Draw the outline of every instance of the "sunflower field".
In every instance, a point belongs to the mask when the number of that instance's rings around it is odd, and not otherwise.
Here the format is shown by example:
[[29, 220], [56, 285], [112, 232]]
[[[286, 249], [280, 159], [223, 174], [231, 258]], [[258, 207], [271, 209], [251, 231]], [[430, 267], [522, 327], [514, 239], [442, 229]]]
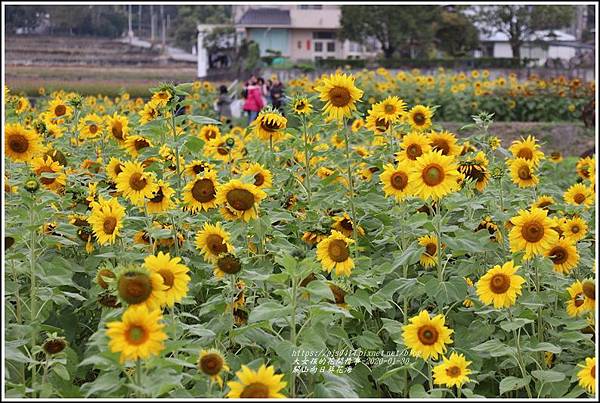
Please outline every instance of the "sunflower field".
[[[494, 135], [494, 104], [473, 111], [474, 136], [460, 137], [437, 124], [451, 106], [427, 101], [428, 83], [410, 80], [422, 96], [407, 95], [366, 79], [337, 72], [313, 82], [292, 83], [292, 94], [284, 112], [266, 107], [248, 127], [229, 125], [210, 109], [216, 93], [211, 83], [161, 84], [149, 90], [149, 98], [83, 96], [62, 91], [46, 94], [34, 104], [5, 88], [4, 163], [4, 342], [5, 392], [6, 397], [73, 398], [268, 398], [453, 398], [457, 397], [592, 398], [596, 394], [595, 249], [596, 157], [546, 155], [535, 133], [507, 145]], [[491, 103], [504, 101], [488, 94]]]

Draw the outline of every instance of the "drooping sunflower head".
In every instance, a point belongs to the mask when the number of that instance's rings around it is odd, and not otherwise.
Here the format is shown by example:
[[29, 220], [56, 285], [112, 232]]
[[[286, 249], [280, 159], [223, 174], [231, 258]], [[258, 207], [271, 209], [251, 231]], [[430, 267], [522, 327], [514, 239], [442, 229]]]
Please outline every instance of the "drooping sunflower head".
[[465, 383], [469, 381], [468, 375], [472, 372], [468, 367], [471, 362], [465, 359], [464, 355], [453, 352], [449, 358], [443, 357], [443, 362], [437, 365], [433, 369], [433, 380], [435, 384], [444, 385], [451, 387], [455, 386], [460, 387]]
[[431, 119], [433, 115], [432, 109], [422, 105], [417, 105], [412, 108], [409, 111], [405, 116], [405, 118], [413, 130], [421, 131], [426, 130], [430, 128], [432, 123]]
[[5, 151], [7, 156], [14, 161], [22, 162], [26, 162], [30, 160], [42, 150], [41, 138], [32, 130], [27, 129], [19, 123], [13, 124], [7, 123], [5, 127]]
[[427, 310], [422, 310], [418, 315], [410, 319], [408, 325], [403, 326], [403, 335], [404, 343], [410, 350], [410, 354], [416, 357], [420, 357], [426, 360], [430, 358], [437, 359], [439, 355], [444, 354], [447, 348], [446, 345], [452, 343], [451, 335], [454, 331], [445, 326], [445, 317], [441, 314], [431, 318]]
[[420, 264], [425, 267], [431, 267], [437, 265], [438, 253], [438, 239], [434, 234], [422, 236], [418, 239], [419, 245], [425, 248], [424, 252], [421, 255], [420, 260]]
[[502, 233], [499, 228], [497, 224], [494, 222], [490, 216], [485, 216], [480, 222], [478, 226], [474, 231], [479, 231], [484, 229], [488, 231], [490, 239], [495, 242], [502, 243], [503, 238]]
[[535, 255], [543, 255], [558, 239], [558, 233], [552, 229], [553, 223], [551, 219], [547, 216], [547, 211], [534, 207], [528, 211], [524, 210], [520, 210], [518, 216], [511, 218], [510, 222], [514, 225], [511, 229], [509, 235], [510, 247], [512, 252], [525, 251], [524, 259], [529, 259]]
[[533, 161], [519, 157], [508, 161], [508, 163], [510, 168], [511, 178], [513, 182], [521, 188], [532, 187], [538, 185], [539, 179], [534, 171], [535, 167]]
[[224, 275], [228, 274], [230, 275], [238, 273], [242, 267], [242, 263], [240, 259], [232, 253], [227, 253], [223, 254], [220, 254], [216, 261], [216, 264], [214, 270], [214, 275], [221, 279]]
[[578, 183], [571, 186], [564, 194], [564, 198], [565, 202], [572, 205], [581, 206], [588, 208], [594, 204], [595, 194], [591, 187], [587, 186], [582, 183]]
[[332, 119], [340, 120], [345, 117], [349, 117], [352, 111], [356, 110], [356, 102], [363, 96], [363, 91], [357, 88], [354, 84], [354, 76], [343, 74], [336, 73], [322, 79], [320, 84], [314, 89], [319, 93], [319, 97], [325, 104], [323, 110]]
[[217, 382], [221, 388], [223, 385], [222, 377], [220, 376], [221, 372], [225, 372], [231, 370], [227, 364], [223, 355], [219, 350], [214, 349], [204, 350], [204, 349], [200, 351], [197, 364], [198, 370], [204, 374], [210, 377], [211, 381]]
[[194, 177], [198, 175], [201, 175], [208, 171], [215, 170], [215, 165], [205, 161], [199, 160], [192, 160], [185, 168], [185, 173], [190, 176]]
[[147, 199], [146, 204], [147, 209], [148, 213], [152, 214], [156, 214], [161, 213], [167, 211], [173, 207], [174, 203], [172, 197], [175, 192], [168, 182], [166, 182], [161, 179], [157, 183], [157, 190], [153, 193], [152, 197]]
[[488, 161], [483, 152], [478, 152], [475, 158], [461, 162], [458, 171], [465, 176], [465, 179], [474, 181], [475, 187], [478, 191], [483, 192], [489, 181], [491, 175], [487, 167], [488, 165]]
[[522, 276], [515, 274], [519, 266], [514, 266], [514, 262], [510, 261], [501, 266], [497, 265], [491, 269], [477, 282], [476, 291], [481, 301], [485, 304], [493, 304], [495, 308], [503, 308], [512, 306], [516, 301], [517, 296], [521, 294], [521, 287], [525, 280]]
[[544, 158], [544, 153], [540, 150], [535, 137], [530, 135], [527, 139], [515, 140], [509, 148], [515, 159], [520, 158], [532, 163], [533, 166], [537, 166], [540, 160]]
[[581, 178], [585, 180], [589, 180], [590, 178], [590, 169], [595, 166], [595, 157], [591, 156], [588, 156], [584, 158], [580, 158], [577, 163], [576, 168], [577, 173]]
[[458, 190], [460, 186], [458, 180], [462, 178], [462, 174], [458, 171], [458, 167], [453, 156], [443, 156], [440, 151], [430, 151], [417, 158], [411, 167], [409, 174], [409, 182], [415, 195], [424, 199], [432, 199], [437, 200], [448, 194]]
[[351, 127], [351, 131], [355, 133], [359, 131], [365, 124], [365, 121], [361, 118], [356, 118], [352, 123]]
[[538, 197], [538, 198], [532, 205], [532, 207], [534, 207], [551, 211], [550, 207], [554, 205], [556, 203], [553, 197], [551, 196], [546, 195], [542, 195]]
[[113, 138], [114, 138], [120, 143], [124, 142], [129, 132], [129, 122], [127, 116], [118, 115], [116, 111], [112, 116], [108, 116], [108, 124], [109, 130]]
[[251, 219], [256, 218], [259, 203], [266, 197], [266, 193], [257, 186], [253, 184], [244, 183], [237, 179], [233, 179], [227, 183], [218, 187], [217, 194], [217, 203], [226, 207], [239, 219], [247, 222]]
[[195, 246], [203, 255], [205, 260], [211, 263], [216, 263], [220, 256], [229, 252], [233, 252], [234, 248], [229, 242], [230, 234], [224, 229], [220, 223], [213, 225], [209, 223], [205, 223], [202, 229], [197, 234], [195, 240]]
[[567, 274], [576, 267], [579, 261], [579, 255], [575, 243], [567, 238], [561, 238], [545, 252], [545, 256], [549, 258], [552, 262], [554, 271], [564, 274]]
[[341, 276], [350, 276], [354, 263], [350, 255], [350, 250], [349, 245], [355, 241], [347, 237], [335, 230], [332, 230], [331, 235], [318, 243], [317, 248], [317, 258], [321, 263], [325, 271], [330, 272], [335, 269], [336, 275]]
[[60, 337], [55, 334], [51, 334], [44, 342], [42, 345], [42, 348], [46, 354], [51, 355], [55, 355], [61, 352], [68, 346], [68, 342], [64, 337]]
[[271, 366], [267, 367], [263, 364], [256, 372], [242, 364], [241, 370], [236, 372], [237, 381], [228, 381], [227, 386], [231, 389], [227, 395], [228, 398], [284, 398], [285, 396], [280, 392], [288, 383], [282, 380], [283, 374], [275, 375], [275, 369]]
[[118, 159], [112, 156], [106, 168], [106, 173], [109, 178], [115, 183], [118, 176], [122, 171], [124, 167], [123, 162]]
[[107, 283], [107, 281], [111, 282], [115, 279], [116, 275], [115, 275], [114, 271], [109, 268], [104, 267], [99, 270], [98, 271], [96, 277], [96, 282], [100, 287], [104, 289], [108, 289], [109, 287], [109, 283]]
[[392, 122], [387, 120], [383, 117], [374, 112], [372, 108], [368, 113], [366, 120], [365, 127], [376, 135], [381, 135], [389, 130], [392, 126]]
[[333, 295], [333, 301], [329, 301], [339, 306], [345, 308], [348, 306], [345, 300], [346, 294], [347, 296], [349, 292], [349, 288], [341, 284], [336, 284], [332, 282], [327, 282], [327, 283]]
[[148, 147], [152, 147], [152, 143], [147, 139], [142, 136], [136, 135], [128, 136], [124, 142], [124, 147], [129, 153], [132, 157], [136, 158], [143, 149]]
[[[332, 217], [333, 221], [331, 228], [343, 234], [349, 238], [353, 236], [354, 230], [354, 226], [351, 217], [346, 212], [342, 216], [338, 216]], [[356, 231], [358, 235], [363, 236], [365, 232], [361, 226], [357, 226]]]
[[551, 152], [549, 157], [549, 161], [553, 163], [558, 163], [562, 162], [564, 158], [563, 157], [562, 153], [559, 151], [554, 151], [552, 152]]
[[116, 278], [114, 285], [117, 295], [122, 302], [131, 305], [144, 305], [150, 309], [159, 309], [165, 302], [165, 291], [167, 288], [163, 281], [163, 277], [158, 273], [150, 270], [143, 266], [128, 265], [119, 268], [116, 274]]
[[58, 162], [53, 160], [50, 156], [44, 157], [40, 157], [34, 158], [31, 162], [31, 166], [36, 175], [40, 178], [40, 182], [47, 188], [57, 192], [61, 191], [64, 187], [66, 183], [66, 175], [63, 171], [65, 170]]
[[266, 109], [261, 111], [253, 123], [254, 127], [254, 133], [256, 137], [267, 142], [271, 140], [276, 141], [282, 138], [282, 132], [287, 126], [287, 119], [280, 114], [277, 110], [270, 109]]

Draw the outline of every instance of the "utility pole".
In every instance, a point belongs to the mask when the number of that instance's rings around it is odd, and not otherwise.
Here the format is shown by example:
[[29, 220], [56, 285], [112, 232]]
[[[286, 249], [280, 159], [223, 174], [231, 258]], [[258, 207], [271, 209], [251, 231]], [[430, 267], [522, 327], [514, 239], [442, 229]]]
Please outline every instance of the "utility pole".
[[134, 36], [132, 28], [132, 6], [130, 5], [128, 5], [128, 32], [129, 44], [133, 43], [132, 42], [133, 36]]
[[164, 11], [164, 7], [162, 4], [160, 7], [160, 16], [162, 24], [162, 28], [161, 32], [162, 36], [161, 38], [162, 46], [162, 51], [165, 52], [166, 48], [166, 44], [165, 25]]
[[138, 4], [138, 34], [141, 38], [142, 34], [141, 32], [142, 28], [142, 7], [144, 7], [140, 4], [139, 6]]
[[154, 6], [152, 5], [150, 5], [151, 21], [151, 42], [154, 42], [155, 38], [155, 19]]

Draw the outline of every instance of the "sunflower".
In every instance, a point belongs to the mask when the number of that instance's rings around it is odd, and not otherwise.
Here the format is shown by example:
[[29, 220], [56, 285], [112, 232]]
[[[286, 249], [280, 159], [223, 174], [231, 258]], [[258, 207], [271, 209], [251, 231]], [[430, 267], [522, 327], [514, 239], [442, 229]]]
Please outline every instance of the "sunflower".
[[582, 289], [584, 296], [584, 302], [583, 307], [593, 312], [595, 309], [595, 295], [596, 297], [595, 281], [592, 279], [588, 279], [583, 281], [582, 285]]
[[578, 216], [574, 216], [574, 217], [565, 221], [561, 224], [561, 228], [563, 232], [563, 236], [568, 239], [574, 242], [577, 242], [585, 238], [587, 234], [588, 226], [585, 220]]
[[354, 84], [354, 77], [350, 75], [342, 74], [336, 72], [336, 74], [332, 74], [328, 77], [324, 77], [319, 85], [314, 88], [319, 93], [319, 97], [325, 104], [323, 109], [330, 119], [340, 120], [351, 115], [352, 111], [356, 110], [356, 102], [363, 96], [363, 91], [357, 88]]
[[171, 100], [172, 96], [171, 92], [167, 89], [163, 89], [152, 94], [151, 101], [153, 101], [157, 103], [157, 105], [163, 106], [167, 104], [169, 100]]
[[139, 305], [145, 305], [149, 310], [158, 309], [165, 304], [165, 291], [168, 287], [164, 282], [163, 277], [158, 272], [149, 270], [144, 266], [135, 266], [131, 265], [121, 267], [116, 274], [116, 281], [112, 284], [120, 300], [130, 306]]
[[402, 116], [406, 113], [406, 103], [397, 96], [389, 96], [382, 101], [377, 103], [372, 106], [373, 113], [377, 118], [382, 119], [389, 123], [395, 123], [399, 121]]
[[142, 136], [136, 135], [128, 136], [124, 142], [123, 146], [129, 153], [132, 157], [136, 158], [141, 150], [147, 147], [152, 147], [152, 143], [147, 139]]
[[578, 183], [573, 185], [567, 189], [564, 194], [564, 199], [566, 203], [573, 205], [581, 205], [587, 208], [594, 204], [595, 194], [591, 188], [581, 183]]
[[493, 222], [491, 216], [485, 216], [479, 224], [475, 231], [479, 231], [485, 229], [488, 231], [490, 240], [500, 243], [502, 243], [503, 237], [501, 232], [497, 224]]
[[225, 253], [220, 255], [216, 262], [213, 273], [217, 278], [222, 278], [229, 273], [230, 275], [238, 273], [242, 268], [240, 259], [232, 253]]
[[117, 190], [122, 193], [124, 197], [128, 198], [135, 206], [143, 206], [146, 198], [151, 199], [158, 188], [153, 173], [146, 173], [141, 163], [130, 161], [124, 163], [123, 166], [122, 172], [117, 176], [116, 183]]
[[216, 203], [227, 207], [232, 214], [246, 222], [258, 216], [258, 204], [266, 197], [266, 193], [258, 187], [252, 184], [243, 183], [240, 180], [234, 179], [225, 184], [218, 186], [216, 198]]
[[115, 183], [118, 176], [122, 171], [124, 167], [123, 162], [118, 159], [112, 156], [106, 168], [106, 173], [109, 178]]
[[45, 123], [46, 128], [46, 132], [47, 136], [50, 136], [56, 139], [62, 137], [64, 133], [64, 128], [61, 127], [55, 124], [48, 122]]
[[452, 344], [451, 335], [454, 331], [445, 326], [445, 319], [444, 315], [440, 314], [431, 319], [427, 310], [422, 310], [418, 315], [409, 319], [410, 324], [403, 326], [403, 335], [404, 345], [410, 349], [410, 354], [415, 357], [420, 357], [425, 360], [430, 358], [437, 359], [439, 354], [444, 354], [446, 350], [446, 344]]
[[42, 150], [41, 138], [32, 130], [27, 129], [23, 126], [19, 124], [6, 124], [5, 129], [5, 152], [8, 157], [14, 161], [26, 162], [30, 160]]
[[547, 250], [545, 254], [552, 262], [554, 271], [564, 274], [568, 274], [574, 267], [576, 267], [579, 261], [579, 255], [576, 246], [573, 241], [561, 237], [550, 249]]
[[17, 114], [21, 114], [27, 111], [31, 106], [29, 101], [28, 98], [24, 97], [18, 97], [15, 107], [15, 111]]
[[365, 124], [365, 122], [362, 118], [358, 118], [354, 120], [351, 126], [351, 131], [355, 133], [359, 131]]
[[[352, 237], [354, 232], [353, 227], [353, 223], [350, 217], [347, 213], [343, 213], [343, 216], [338, 216], [332, 217], [334, 222], [331, 227], [333, 229], [337, 231], [342, 233], [345, 237]], [[365, 235], [365, 231], [361, 226], [357, 226], [356, 231], [358, 235], [363, 236]]]
[[327, 238], [327, 234], [321, 231], [317, 230], [312, 230], [314, 231], [305, 231], [301, 239], [309, 245], [312, 246], [316, 245], [323, 240]]
[[404, 161], [395, 166], [391, 164], [387, 164], [384, 166], [384, 170], [379, 177], [383, 185], [383, 190], [386, 197], [393, 196], [398, 203], [411, 194], [408, 184], [408, 178], [409, 168], [408, 163]]
[[218, 137], [207, 142], [204, 147], [204, 155], [211, 158], [225, 162], [229, 162], [241, 157], [242, 156], [243, 144], [242, 140], [229, 136], [227, 137]]
[[596, 386], [596, 357], [587, 357], [584, 364], [578, 364], [578, 366], [582, 368], [577, 374], [577, 376], [579, 379], [579, 386], [585, 389], [589, 394], [595, 394]]
[[143, 108], [139, 113], [140, 119], [139, 124], [144, 125], [156, 119], [160, 116], [160, 103], [156, 101], [151, 101], [145, 104]]
[[219, 222], [215, 225], [205, 223], [202, 229], [197, 234], [195, 240], [195, 246], [203, 255], [205, 260], [211, 263], [216, 263], [220, 255], [226, 253], [234, 251], [234, 247], [229, 243], [230, 235]]
[[566, 310], [568, 315], [572, 317], [580, 316], [581, 315], [589, 310], [589, 308], [585, 303], [585, 297], [583, 287], [583, 283], [577, 279], [567, 290], [570, 296], [569, 300], [567, 302]]
[[267, 141], [271, 140], [274, 142], [280, 140], [283, 136], [283, 131], [287, 125], [287, 119], [275, 110], [267, 109], [261, 111], [255, 120], [252, 124], [254, 135], [258, 138]]
[[434, 235], [426, 235], [418, 238], [419, 245], [425, 247], [425, 251], [421, 255], [420, 260], [420, 264], [425, 267], [431, 267], [437, 265], [437, 258], [438, 250], [437, 252], [438, 244], [438, 238]]
[[199, 136], [200, 138], [206, 142], [208, 142], [211, 140], [216, 139], [221, 137], [221, 132], [218, 126], [214, 125], [205, 125], [200, 129]]
[[73, 108], [71, 107], [64, 101], [60, 98], [57, 97], [51, 101], [48, 105], [48, 110], [50, 118], [55, 121], [59, 119], [63, 119], [72, 116], [73, 112]]
[[280, 391], [288, 384], [282, 380], [283, 374], [275, 375], [274, 367], [271, 366], [267, 367], [263, 364], [256, 372], [242, 364], [241, 370], [236, 372], [238, 381], [230, 381], [226, 383], [230, 390], [226, 398], [286, 398]]
[[349, 245], [355, 241], [348, 238], [341, 233], [335, 230], [331, 230], [331, 235], [318, 243], [317, 248], [317, 258], [321, 263], [324, 270], [330, 273], [334, 268], [336, 275], [341, 276], [343, 275], [350, 276], [352, 268], [354, 268], [354, 263], [350, 255]]
[[538, 177], [534, 174], [534, 164], [529, 160], [522, 158], [516, 158], [508, 161], [508, 165], [509, 164], [512, 181], [521, 188], [531, 187], [537, 185], [539, 181]]
[[198, 175], [183, 188], [183, 201], [186, 206], [185, 208], [193, 213], [194, 213], [200, 210], [208, 211], [208, 209], [213, 208], [217, 206], [216, 194], [216, 190], [218, 186], [217, 177], [215, 171], [207, 171], [202, 175]]
[[478, 191], [483, 192], [489, 181], [490, 173], [487, 168], [489, 163], [484, 153], [480, 151], [477, 154], [474, 159], [460, 163], [458, 171], [464, 175], [466, 179], [473, 180], [475, 183], [475, 187]]
[[381, 135], [387, 132], [390, 127], [391, 127], [392, 123], [379, 116], [375, 114], [370, 110], [367, 116], [366, 120], [365, 127], [376, 135]]
[[152, 197], [147, 199], [147, 209], [148, 213], [155, 214], [161, 213], [167, 211], [173, 207], [174, 203], [172, 197], [175, 192], [171, 187], [169, 183], [165, 182], [162, 179], [157, 182], [157, 190], [154, 192]]
[[432, 131], [428, 136], [429, 142], [431, 146], [433, 151], [441, 151], [442, 155], [449, 156], [458, 156], [462, 150], [462, 147], [457, 144], [457, 139], [455, 135], [447, 131], [443, 131], [439, 132]]
[[190, 176], [194, 177], [205, 172], [210, 171], [215, 169], [214, 163], [213, 165], [205, 161], [195, 159], [185, 166], [184, 173]]
[[552, 229], [553, 222], [547, 215], [547, 211], [534, 207], [528, 211], [524, 210], [520, 210], [518, 216], [511, 218], [510, 222], [514, 225], [509, 234], [510, 248], [512, 252], [525, 251], [524, 259], [529, 259], [535, 255], [542, 255], [557, 242], [559, 236], [557, 232]]
[[410, 125], [412, 129], [420, 131], [428, 129], [431, 127], [432, 122], [431, 120], [433, 113], [431, 109], [425, 106], [421, 105], [415, 105], [405, 116], [405, 118]]
[[576, 169], [577, 173], [582, 179], [586, 180], [586, 179], [590, 180], [590, 169], [595, 166], [595, 157], [593, 157], [587, 156], [589, 157], [581, 158], [579, 159], [576, 165]]
[[550, 210], [550, 206], [554, 205], [556, 203], [553, 197], [546, 195], [542, 195], [538, 197], [538, 198], [532, 205], [532, 207], [540, 208], [541, 209]]
[[544, 153], [537, 148], [541, 147], [536, 143], [535, 137], [530, 135], [527, 139], [515, 140], [509, 148], [515, 159], [520, 158], [524, 159], [532, 163], [534, 167], [544, 158]]
[[307, 115], [311, 113], [312, 111], [312, 106], [310, 102], [306, 97], [302, 97], [295, 100], [292, 105], [292, 111], [297, 114], [300, 115]]
[[431, 149], [428, 138], [424, 135], [417, 132], [411, 132], [403, 137], [403, 141], [400, 145], [402, 150], [396, 155], [399, 161], [409, 160], [412, 161], [416, 161], [417, 158], [430, 151]]
[[[34, 158], [31, 162], [31, 166], [36, 175], [40, 177], [40, 181], [46, 188], [56, 192], [59, 192], [65, 188], [67, 178], [64, 172], [64, 167], [57, 161], [55, 161], [49, 156], [41, 157]], [[43, 174], [49, 174], [53, 177], [44, 177]]]
[[254, 185], [261, 189], [267, 189], [272, 187], [272, 175], [270, 171], [258, 163], [253, 163], [247, 165], [241, 172], [243, 176], [248, 176], [254, 178]]
[[116, 111], [112, 116], [107, 116], [108, 124], [112, 137], [116, 139], [121, 144], [126, 138], [129, 132], [129, 122], [126, 116], [118, 115]]
[[120, 362], [123, 363], [128, 360], [146, 359], [153, 355], [158, 355], [164, 348], [163, 341], [167, 339], [167, 335], [161, 330], [165, 325], [161, 323], [162, 317], [160, 310], [149, 311], [147, 307], [143, 306], [130, 306], [124, 313], [121, 321], [114, 321], [106, 324], [108, 329], [106, 333], [110, 339], [109, 346], [111, 352], [120, 352]]
[[562, 153], [558, 151], [554, 151], [550, 153], [549, 161], [553, 163], [558, 163], [562, 162], [564, 158], [563, 157]]
[[477, 282], [476, 288], [476, 292], [480, 299], [484, 304], [488, 305], [493, 303], [494, 308], [503, 308], [513, 306], [518, 295], [522, 294], [521, 287], [525, 280], [523, 277], [515, 274], [519, 267], [514, 265], [513, 261], [508, 261], [502, 267], [497, 265], [487, 271], [485, 275]]
[[125, 208], [121, 206], [116, 198], [112, 198], [106, 201], [101, 195], [99, 201], [90, 203], [91, 213], [87, 219], [97, 240], [100, 245], [108, 244], [113, 244], [123, 225], [122, 221], [125, 216]]
[[105, 120], [101, 117], [94, 113], [90, 113], [82, 118], [79, 122], [78, 127], [79, 133], [81, 138], [88, 139], [94, 139], [98, 137], [103, 135], [104, 130]]
[[164, 254], [160, 251], [157, 256], [151, 255], [146, 257], [144, 261], [144, 266], [151, 271], [157, 273], [162, 277], [163, 283], [166, 288], [164, 291], [164, 302], [167, 307], [173, 307], [176, 302], [180, 302], [187, 295], [190, 278], [188, 275], [189, 269], [184, 265], [180, 263], [181, 257], [171, 257], [169, 253]]
[[453, 352], [449, 359], [443, 356], [443, 362], [437, 365], [433, 369], [433, 378], [434, 384], [443, 385], [450, 387], [456, 386], [460, 388], [463, 384], [468, 382], [471, 380], [467, 377], [471, 372], [471, 370], [467, 368], [471, 362], [465, 359], [464, 355]]
[[210, 377], [211, 382], [216, 382], [222, 389], [223, 385], [223, 381], [220, 375], [223, 372], [229, 371], [230, 369], [221, 353], [217, 350], [212, 349], [208, 350], [203, 349], [199, 354], [197, 366], [200, 371]]
[[439, 199], [444, 196], [459, 189], [458, 179], [462, 177], [458, 171], [458, 167], [455, 162], [454, 157], [448, 156], [443, 156], [440, 151], [430, 151], [416, 159], [409, 172], [409, 183], [411, 187], [411, 192], [416, 196], [426, 199], [431, 198], [435, 200]]

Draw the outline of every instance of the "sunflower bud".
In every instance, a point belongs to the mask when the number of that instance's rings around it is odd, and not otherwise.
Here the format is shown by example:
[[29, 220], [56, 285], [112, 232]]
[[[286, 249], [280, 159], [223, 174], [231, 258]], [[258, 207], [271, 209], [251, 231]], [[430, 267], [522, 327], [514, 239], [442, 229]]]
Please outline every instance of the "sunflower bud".
[[225, 142], [227, 146], [231, 148], [235, 145], [235, 141], [232, 137], [228, 137]]
[[96, 277], [96, 281], [99, 286], [104, 289], [108, 289], [108, 285], [104, 279], [105, 278], [110, 278], [114, 279], [116, 277], [113, 271], [109, 269], [105, 268], [99, 270]]
[[117, 297], [109, 293], [103, 293], [98, 296], [97, 301], [100, 305], [110, 308], [117, 308], [121, 307], [121, 305], [118, 301]]
[[43, 343], [42, 347], [46, 354], [51, 355], [57, 354], [61, 352], [65, 349], [67, 345], [67, 341], [62, 337], [50, 337]]
[[232, 254], [228, 253], [221, 255], [217, 262], [217, 265], [220, 270], [228, 274], [234, 274], [238, 273], [241, 269], [241, 263], [239, 259]]
[[31, 193], [35, 193], [39, 188], [40, 186], [38, 180], [34, 178], [29, 178], [25, 183], [24, 187], [27, 191]]

